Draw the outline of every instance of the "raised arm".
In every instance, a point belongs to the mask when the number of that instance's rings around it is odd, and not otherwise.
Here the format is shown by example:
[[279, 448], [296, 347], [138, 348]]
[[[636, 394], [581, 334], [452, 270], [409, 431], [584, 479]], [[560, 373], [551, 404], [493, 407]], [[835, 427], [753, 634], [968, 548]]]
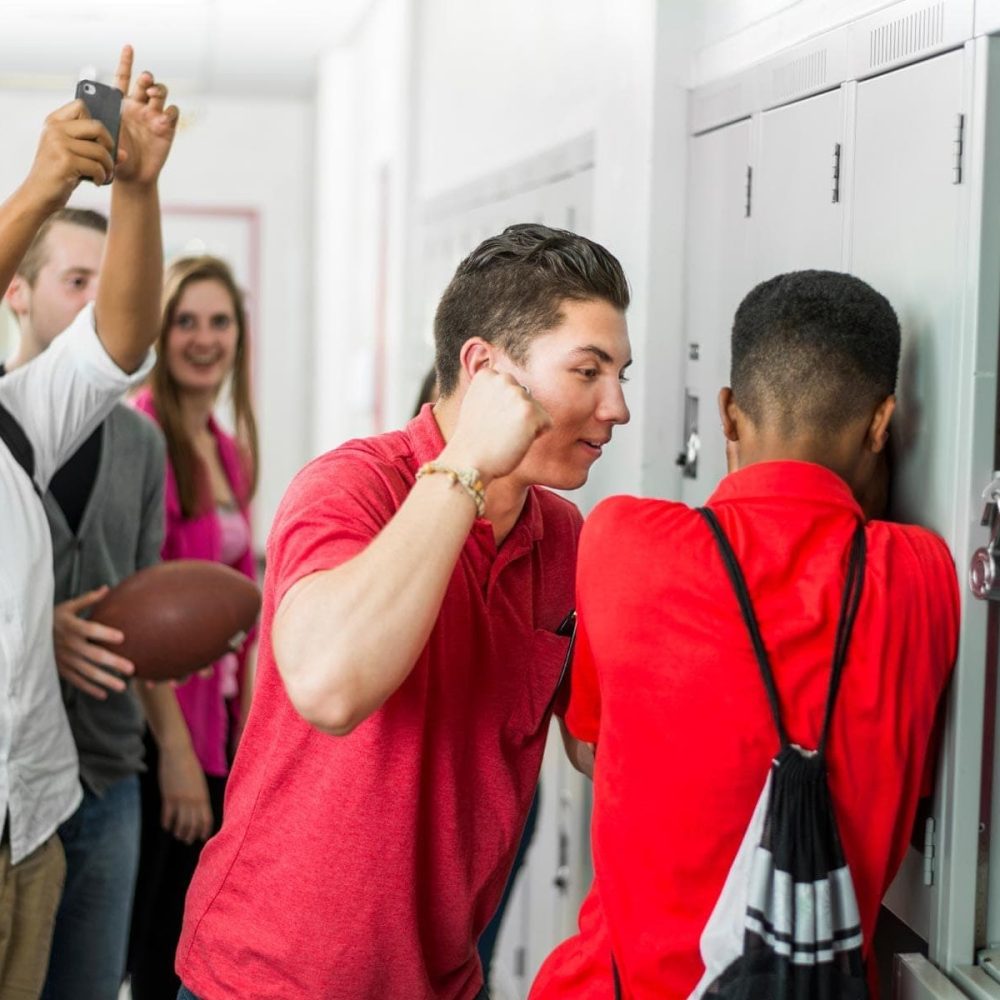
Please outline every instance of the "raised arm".
[[[274, 621], [272, 639], [276, 661], [293, 705], [305, 719], [324, 731], [345, 735], [376, 710], [405, 680], [426, 643], [440, 611], [445, 591], [476, 515], [473, 500], [441, 474], [420, 478], [394, 516], [364, 551], [336, 568], [311, 574], [291, 587], [280, 603]], [[484, 370], [476, 375], [463, 402], [456, 431], [437, 461], [457, 469], [477, 468], [484, 485], [515, 470], [535, 437], [550, 425], [549, 415], [508, 376]]]
[[131, 373], [141, 365], [157, 334], [163, 270], [159, 201], [157, 183], [177, 129], [178, 110], [175, 106], [165, 107], [167, 89], [147, 72], [140, 73], [130, 90], [133, 55], [130, 47], [124, 47], [115, 82], [126, 96], [121, 106], [120, 157], [112, 188], [110, 221], [95, 310], [97, 332], [108, 354], [123, 371]]
[[55, 111], [46, 118], [36, 154], [28, 175], [22, 184], [0, 207], [0, 293], [8, 287], [24, 254], [42, 223], [54, 212], [64, 206], [80, 180], [86, 177], [99, 184], [105, 183], [112, 173], [112, 140], [102, 124], [89, 118], [82, 101], [74, 100]]

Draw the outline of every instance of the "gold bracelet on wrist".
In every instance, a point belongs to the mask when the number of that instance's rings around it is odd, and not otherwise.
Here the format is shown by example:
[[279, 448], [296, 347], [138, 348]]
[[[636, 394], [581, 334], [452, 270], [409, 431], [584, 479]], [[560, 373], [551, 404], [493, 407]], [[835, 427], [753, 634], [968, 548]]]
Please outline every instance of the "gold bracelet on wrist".
[[438, 462], [431, 461], [424, 464], [417, 471], [415, 478], [419, 479], [427, 475], [438, 473], [445, 475], [453, 485], [460, 487], [475, 503], [477, 514], [481, 519], [485, 514], [485, 490], [478, 471], [474, 468], [460, 469], [455, 469]]

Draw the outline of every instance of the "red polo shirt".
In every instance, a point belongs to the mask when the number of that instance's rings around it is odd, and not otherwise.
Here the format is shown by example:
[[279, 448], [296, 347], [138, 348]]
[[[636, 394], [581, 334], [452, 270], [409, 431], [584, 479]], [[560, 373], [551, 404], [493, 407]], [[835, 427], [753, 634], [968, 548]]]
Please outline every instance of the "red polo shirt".
[[575, 506], [544, 489], [532, 488], [515, 528], [497, 551], [490, 522], [477, 519], [460, 556], [431, 637], [409, 677], [378, 711], [344, 738], [323, 734], [305, 722], [292, 707], [274, 663], [269, 634], [275, 610], [288, 588], [308, 574], [332, 568], [358, 554], [394, 515], [413, 485], [417, 468], [441, 452], [443, 441], [429, 406], [405, 430], [347, 444], [308, 465], [294, 480], [276, 516], [269, 542], [256, 693], [227, 790], [223, 830], [206, 845], [189, 892], [176, 969], [186, 985], [203, 999], [393, 998], [473, 998], [483, 983], [475, 943], [498, 905], [536, 785], [549, 715], [567, 643], [553, 633], [572, 606], [576, 543], [581, 519]]
[[[620, 497], [601, 504], [587, 521], [580, 542], [577, 597], [580, 618], [567, 723], [576, 737], [598, 743], [592, 837], [596, 881], [580, 913], [580, 933], [553, 952], [539, 974], [530, 997], [606, 1000], [613, 995], [609, 958], [614, 953], [628, 1000], [687, 998], [703, 973], [698, 944], [756, 804], [778, 743], [757, 662], [713, 537], [700, 516], [682, 504]], [[839, 828], [856, 887], [866, 947], [872, 940], [879, 903], [907, 848], [938, 702], [955, 658], [959, 613], [953, 560], [941, 539], [924, 529], [875, 521], [867, 525], [868, 557], [864, 588], [832, 724], [828, 768]], [[790, 740], [814, 748], [820, 732], [850, 540], [861, 513], [845, 483], [820, 465], [783, 462], [753, 465], [725, 478], [710, 501], [740, 560], [777, 681]]]

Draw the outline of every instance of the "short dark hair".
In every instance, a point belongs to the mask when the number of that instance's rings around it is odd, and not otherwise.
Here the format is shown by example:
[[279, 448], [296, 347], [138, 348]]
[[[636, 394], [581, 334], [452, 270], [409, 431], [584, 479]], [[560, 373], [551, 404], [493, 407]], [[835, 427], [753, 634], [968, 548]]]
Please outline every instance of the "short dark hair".
[[108, 228], [108, 218], [100, 212], [88, 209], [74, 208], [63, 208], [50, 215], [39, 228], [17, 269], [17, 274], [26, 280], [29, 286], [34, 286], [39, 274], [47, 259], [45, 243], [47, 235], [55, 224], [64, 223], [90, 229], [105, 234]]
[[887, 299], [854, 275], [831, 271], [805, 270], [779, 275], [756, 286], [743, 300], [736, 313], [732, 333], [731, 385], [736, 402], [756, 425], [776, 424], [783, 434], [832, 433], [863, 414], [895, 391], [900, 352], [900, 330], [897, 316]]
[[462, 344], [476, 336], [503, 349], [517, 364], [526, 360], [532, 338], [557, 326], [562, 318], [561, 306], [564, 301], [604, 300], [624, 312], [630, 301], [628, 284], [619, 261], [602, 246], [577, 234], [535, 223], [511, 225], [500, 234], [482, 241], [459, 265], [438, 306], [434, 323], [436, 369], [440, 394], [447, 397], [457, 388]]

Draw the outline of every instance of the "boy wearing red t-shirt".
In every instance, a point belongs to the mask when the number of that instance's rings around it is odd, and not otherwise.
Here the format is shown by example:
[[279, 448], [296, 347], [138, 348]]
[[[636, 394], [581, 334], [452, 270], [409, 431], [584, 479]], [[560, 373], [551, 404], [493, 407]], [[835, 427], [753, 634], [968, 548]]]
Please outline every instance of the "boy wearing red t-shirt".
[[[614, 997], [612, 955], [628, 1000], [679, 1000], [690, 995], [704, 972], [699, 941], [743, 837], [779, 743], [757, 661], [714, 539], [701, 515], [680, 503], [617, 497], [600, 504], [585, 524], [579, 551], [577, 589], [579, 624], [566, 725], [579, 740], [597, 744], [592, 835], [595, 881], [580, 913], [580, 932], [550, 955], [534, 984], [531, 999]], [[885, 298], [851, 275], [810, 271], [778, 276], [752, 290], [737, 311], [732, 337], [732, 387], [721, 390], [719, 411], [736, 467], [708, 501], [738, 556], [773, 670], [790, 741], [814, 748], [820, 731], [852, 534], [864, 515], [855, 497], [866, 495], [886, 442], [894, 401], [900, 338], [897, 318]], [[879, 904], [905, 852], [921, 787], [935, 712], [957, 651], [958, 597], [953, 561], [942, 539], [922, 528], [870, 520], [867, 525], [867, 571], [830, 731], [827, 762], [836, 819], [857, 894], [867, 963]]]
[[556, 632], [572, 607], [579, 514], [571, 504], [543, 487], [579, 488], [616, 426], [629, 418], [620, 383], [631, 356], [624, 315], [630, 293], [618, 262], [602, 247], [568, 232], [524, 224], [482, 243], [459, 267], [437, 310], [435, 329], [439, 402], [426, 406], [404, 430], [346, 444], [307, 466], [291, 484], [269, 536], [256, 695], [228, 785], [222, 831], [206, 846], [189, 893], [177, 964], [186, 995], [200, 998], [469, 1000], [485, 992], [475, 944], [500, 900], [536, 784], [567, 639]]

